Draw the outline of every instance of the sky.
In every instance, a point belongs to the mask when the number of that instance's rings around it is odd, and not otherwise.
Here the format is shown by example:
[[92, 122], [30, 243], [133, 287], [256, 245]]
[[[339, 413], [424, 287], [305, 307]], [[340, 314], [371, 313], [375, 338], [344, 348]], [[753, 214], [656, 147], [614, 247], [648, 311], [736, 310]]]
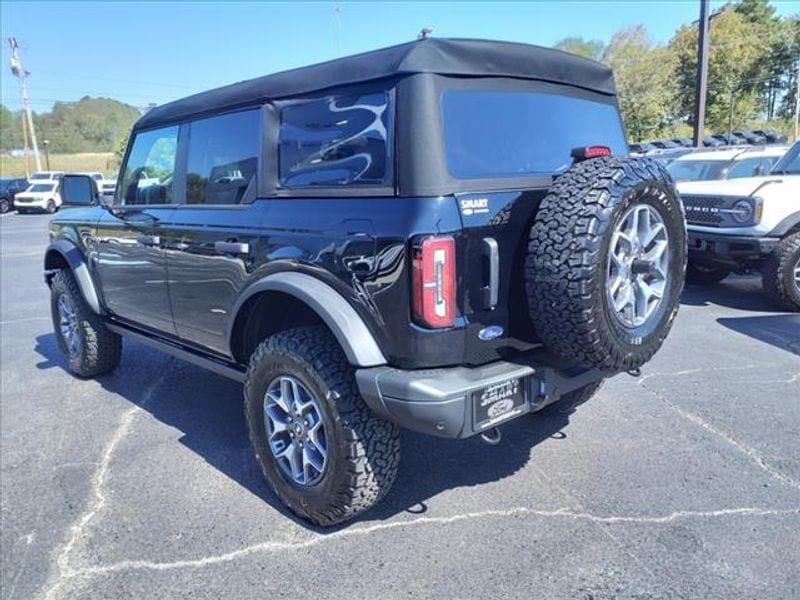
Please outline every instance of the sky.
[[[0, 2], [2, 103], [13, 110], [19, 109], [19, 85], [8, 69], [10, 51], [6, 37], [15, 36], [20, 44], [22, 61], [31, 75], [28, 81], [32, 107], [37, 112], [48, 111], [55, 100], [74, 101], [86, 95], [111, 97], [139, 107], [167, 101], [232, 82], [415, 39], [422, 26], [431, 28], [435, 37], [470, 37], [531, 43], [548, 46], [565, 37], [578, 36], [606, 41], [618, 29], [642, 23], [655, 41], [666, 42], [679, 26], [698, 18], [699, 0], [488, 2], [283, 2], [279, 3], [233, 2], [88, 2]], [[800, 0], [773, 1], [781, 15], [800, 13]], [[725, 3], [721, 0], [711, 2], [712, 10]]]

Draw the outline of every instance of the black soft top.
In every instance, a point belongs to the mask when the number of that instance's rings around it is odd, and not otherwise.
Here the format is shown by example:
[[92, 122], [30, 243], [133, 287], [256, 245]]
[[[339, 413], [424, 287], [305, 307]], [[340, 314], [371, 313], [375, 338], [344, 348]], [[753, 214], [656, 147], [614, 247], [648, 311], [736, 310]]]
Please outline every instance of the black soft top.
[[152, 109], [138, 120], [133, 129], [143, 129], [183, 120], [205, 113], [211, 113], [341, 86], [398, 76], [423, 73], [468, 77], [504, 77], [544, 81], [573, 86], [609, 95], [616, 94], [612, 71], [603, 64], [554, 49], [525, 44], [482, 40], [428, 38], [240, 82], [180, 99]]

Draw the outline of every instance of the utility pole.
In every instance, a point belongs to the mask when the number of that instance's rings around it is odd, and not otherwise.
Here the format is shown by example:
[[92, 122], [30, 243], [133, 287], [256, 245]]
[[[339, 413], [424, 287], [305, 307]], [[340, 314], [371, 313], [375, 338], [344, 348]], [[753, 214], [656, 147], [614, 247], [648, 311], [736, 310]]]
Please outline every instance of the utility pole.
[[30, 72], [25, 69], [19, 56], [17, 40], [12, 37], [8, 39], [12, 52], [10, 60], [10, 66], [12, 73], [19, 79], [21, 88], [21, 101], [23, 110], [27, 119], [28, 126], [30, 130], [30, 137], [33, 149], [37, 172], [42, 170], [35, 132], [27, 89], [26, 79]]
[[798, 58], [798, 65], [796, 87], [795, 118], [794, 136], [796, 142], [800, 137], [800, 69], [800, 55]]
[[43, 142], [45, 153], [46, 163], [48, 172], [51, 168], [50, 163], [49, 140], [45, 139]]
[[702, 140], [704, 133], [704, 122], [706, 101], [708, 66], [708, 44], [709, 22], [709, 0], [700, 0], [700, 19], [698, 25], [698, 44], [696, 89], [693, 142], [696, 147], [702, 146]]

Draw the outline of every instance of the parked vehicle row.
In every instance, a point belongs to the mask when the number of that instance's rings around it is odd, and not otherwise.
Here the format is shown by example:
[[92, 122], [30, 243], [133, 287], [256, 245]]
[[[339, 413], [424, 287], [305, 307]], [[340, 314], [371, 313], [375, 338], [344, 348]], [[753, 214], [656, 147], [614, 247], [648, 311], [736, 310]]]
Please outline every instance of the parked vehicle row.
[[[61, 171], [40, 171], [32, 174], [30, 178], [16, 178], [0, 180], [0, 213], [6, 213], [14, 209], [20, 214], [32, 212], [40, 212], [55, 213], [63, 204], [61, 190], [63, 178], [66, 174]], [[116, 180], [108, 180], [99, 172], [78, 173], [89, 177], [97, 188], [100, 198], [107, 199], [112, 196], [116, 187]]]
[[[715, 134], [703, 137], [702, 144], [704, 148], [717, 148], [725, 146], [753, 145], [757, 146], [773, 144], [786, 144], [787, 136], [771, 130], [756, 130], [750, 131], [738, 130], [730, 133]], [[670, 140], [660, 140], [630, 144], [629, 149], [633, 154], [646, 154], [658, 150], [670, 150], [695, 147], [693, 140], [689, 138], [675, 138]]]
[[[674, 176], [688, 175], [677, 184], [684, 206], [688, 226], [689, 246], [689, 260], [687, 270], [687, 283], [716, 284], [732, 273], [761, 272], [764, 290], [785, 310], [800, 311], [800, 142], [796, 142], [771, 169], [767, 174], [755, 173], [756, 176], [732, 177], [736, 174], [760, 170], [760, 160], [772, 161], [772, 156], [742, 158], [738, 154], [722, 164], [711, 163], [709, 159], [693, 155], [669, 165]], [[713, 180], [702, 180], [709, 171], [720, 177]]]

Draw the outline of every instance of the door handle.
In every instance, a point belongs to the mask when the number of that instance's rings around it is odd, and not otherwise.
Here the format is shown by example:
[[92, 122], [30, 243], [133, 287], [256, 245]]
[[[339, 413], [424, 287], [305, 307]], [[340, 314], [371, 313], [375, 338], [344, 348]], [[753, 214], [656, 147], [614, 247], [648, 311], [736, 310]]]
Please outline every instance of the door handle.
[[228, 241], [217, 241], [214, 245], [215, 250], [220, 253], [227, 254], [248, 254], [250, 250], [248, 243], [243, 243]]
[[498, 305], [499, 291], [499, 253], [497, 241], [494, 238], [488, 237], [483, 239], [483, 253], [488, 262], [488, 285], [483, 286], [484, 304], [485, 308], [493, 309]]
[[140, 235], [136, 237], [136, 241], [141, 244], [147, 246], [160, 246], [160, 237], [156, 235]]

